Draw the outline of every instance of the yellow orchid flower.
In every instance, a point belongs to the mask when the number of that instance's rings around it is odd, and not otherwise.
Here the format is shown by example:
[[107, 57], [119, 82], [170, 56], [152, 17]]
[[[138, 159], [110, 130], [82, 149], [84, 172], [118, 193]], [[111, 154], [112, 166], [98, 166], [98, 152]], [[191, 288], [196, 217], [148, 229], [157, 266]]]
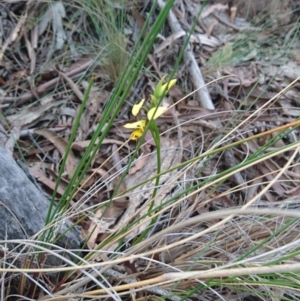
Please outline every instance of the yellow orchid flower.
[[161, 96], [165, 90], [166, 94], [176, 83], [177, 80], [176, 79], [172, 79], [171, 81], [161, 86], [162, 87], [158, 90], [158, 94]]
[[[136, 140], [140, 138], [143, 134], [144, 131], [146, 127], [146, 120], [140, 120], [133, 123], [128, 123], [124, 125], [125, 128], [134, 129], [134, 130], [131, 134], [130, 139], [132, 140]], [[150, 109], [147, 115], [148, 120], [152, 120], [156, 119], [161, 116], [164, 112], [166, 112], [168, 108], [164, 107], [160, 107], [156, 108], [157, 107]], [[144, 102], [144, 100], [141, 101], [141, 102], [133, 106], [132, 113], [135, 117], [138, 114]]]
[[[161, 107], [163, 106], [158, 107], [158, 100], [174, 86], [177, 80], [175, 79], [170, 80], [167, 84], [163, 84], [164, 78], [165, 80], [166, 74], [158, 83], [154, 91], [154, 93], [151, 97], [152, 101], [150, 106], [151, 108], [147, 113], [147, 120], [140, 120], [133, 123], [129, 123], [124, 125], [125, 128], [133, 129], [134, 130], [131, 134], [130, 139], [135, 140], [139, 139], [143, 134], [145, 130], [148, 121], [155, 120], [167, 111], [169, 109], [166, 107]], [[132, 109], [132, 115], [137, 116], [144, 104], [145, 99], [142, 99], [139, 103], [135, 104]]]
[[166, 75], [162, 77], [162, 78], [159, 82], [156, 87], [153, 95], [151, 95], [151, 98], [154, 103], [157, 103], [159, 99], [163, 94], [163, 93], [167, 93], [176, 83], [177, 80], [175, 79], [170, 80], [168, 83], [164, 84], [163, 85], [164, 78], [165, 80]]
[[125, 128], [134, 129], [134, 130], [131, 134], [130, 139], [132, 140], [136, 140], [141, 137], [145, 129], [146, 125], [146, 120], [141, 120], [133, 123], [129, 123], [124, 125]]

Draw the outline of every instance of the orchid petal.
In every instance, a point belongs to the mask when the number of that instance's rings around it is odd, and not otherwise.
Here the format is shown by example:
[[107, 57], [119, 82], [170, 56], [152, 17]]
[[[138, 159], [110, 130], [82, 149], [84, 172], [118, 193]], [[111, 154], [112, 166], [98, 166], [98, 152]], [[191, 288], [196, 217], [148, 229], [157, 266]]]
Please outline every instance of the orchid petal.
[[147, 114], [148, 120], [156, 119], [166, 112], [169, 109], [166, 107], [160, 107], [156, 108], [157, 107], [150, 109], [148, 113]]
[[137, 129], [131, 133], [130, 138], [131, 140], [135, 140], [139, 139], [142, 135], [144, 131], [143, 129]]
[[132, 113], [134, 116], [138, 116], [137, 115], [139, 112], [144, 103], [145, 99], [142, 99], [139, 103], [134, 105], [132, 109]]
[[168, 83], [163, 85], [162, 85], [160, 90], [158, 92], [160, 96], [165, 92], [166, 94], [168, 90], [167, 85], [168, 87]]
[[154, 97], [155, 95], [156, 99], [161, 97], [164, 94], [162, 93], [167, 93], [175, 84], [177, 80], [175, 79], [170, 80], [168, 83], [164, 84], [162, 84], [163, 81], [166, 76], [163, 76], [161, 80], [159, 82], [154, 92]]
[[168, 84], [168, 91], [176, 84], [177, 80], [175, 79], [174, 79], [170, 80], [170, 82]]
[[158, 83], [154, 91], [154, 94], [153, 94], [156, 98], [156, 99], [160, 97], [161, 95], [161, 90], [163, 83], [164, 80], [167, 75], [164, 75]]
[[152, 102], [156, 105], [158, 101], [158, 100], [155, 95], [150, 94], [152, 95], [150, 95]]
[[144, 130], [146, 122], [145, 120], [139, 120], [139, 121], [132, 123], [128, 123], [123, 126], [123, 127], [131, 129], [140, 129]]

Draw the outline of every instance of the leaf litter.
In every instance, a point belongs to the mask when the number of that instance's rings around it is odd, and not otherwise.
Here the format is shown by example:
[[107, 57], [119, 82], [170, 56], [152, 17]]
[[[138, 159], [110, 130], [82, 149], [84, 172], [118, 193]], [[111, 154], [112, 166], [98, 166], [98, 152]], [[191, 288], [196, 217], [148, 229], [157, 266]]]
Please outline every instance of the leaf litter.
[[[299, 89], [295, 83], [284, 93], [279, 93], [299, 77], [298, 41], [291, 42], [293, 37], [299, 37], [299, 24], [295, 20], [296, 1], [278, 1], [268, 13], [259, 7], [265, 1], [252, 1], [248, 16], [243, 1], [230, 1], [229, 5], [211, 0], [198, 19], [188, 50], [190, 58], [180, 64], [175, 76], [178, 80], [177, 88], [170, 92], [167, 101], [171, 105], [204, 83], [215, 82], [208, 85], [205, 92], [193, 93], [174, 107], [184, 139], [178, 147], [178, 126], [170, 113], [160, 117], [157, 122], [164, 138], [162, 154], [164, 169], [176, 168], [162, 176], [154, 207], [163, 206], [153, 229], [147, 233], [148, 237], [183, 220], [206, 212], [241, 206], [249, 202], [271, 182], [288, 161], [290, 150], [233, 173], [223, 184], [205, 188], [169, 207], [164, 203], [183, 190], [229, 168], [233, 168], [246, 160], [276, 135], [272, 134], [246, 143], [192, 165], [188, 170], [176, 167], [210, 149], [213, 143], [232, 130], [226, 141], [227, 145], [291, 122], [299, 117]], [[50, 6], [41, 3], [8, 1], [2, 5], [6, 12], [1, 14], [3, 33], [0, 54], [1, 130], [8, 136], [2, 145], [19, 157], [18, 145], [31, 172], [47, 192], [53, 192], [57, 175], [83, 95], [88, 86], [89, 70], [96, 59], [86, 37], [78, 36], [71, 28], [83, 29], [86, 24], [79, 18], [69, 18], [79, 9], [74, 5], [59, 1]], [[157, 81], [150, 73], [144, 72], [140, 76], [140, 85], [136, 85], [123, 109], [89, 168], [89, 175], [94, 174], [74, 197], [72, 204], [76, 213], [74, 220], [89, 215], [82, 223], [82, 232], [90, 251], [141, 216], [146, 216], [151, 205], [154, 181], [150, 180], [155, 174], [155, 150], [150, 143], [143, 148], [143, 152], [119, 189], [115, 191], [128, 160], [128, 155], [136, 148], [133, 143], [118, 151], [118, 159], [105, 161], [114, 151], [116, 145], [122, 145], [129, 133], [121, 127], [128, 119], [132, 104], [151, 92]], [[239, 216], [216, 230], [185, 245], [180, 245], [155, 255], [157, 259], [185, 271], [187, 260], [193, 260], [200, 254], [210, 262], [227, 263], [244, 254], [286, 222], [286, 218], [266, 218], [263, 223], [251, 216]], [[200, 6], [196, 0], [176, 1], [172, 18], [168, 20], [146, 63], [145, 70], [155, 70], [158, 77], [171, 73], [176, 59]], [[64, 176], [58, 188], [57, 199], [62, 195], [88, 144], [114, 87], [107, 69], [100, 66], [96, 70], [96, 81], [92, 89], [71, 151], [68, 157]], [[294, 165], [285, 172], [255, 204], [260, 207], [299, 208], [299, 199], [297, 158]], [[212, 220], [179, 230], [144, 248], [153, 249], [182, 240], [188, 234], [199, 233], [219, 221]], [[292, 243], [298, 237], [298, 223], [272, 240], [256, 252], [267, 261], [272, 259], [268, 250]], [[135, 19], [128, 14], [126, 45], [129, 52], [136, 39], [136, 33], [146, 21], [147, 6], [134, 8], [139, 17]], [[151, 226], [151, 218], [146, 218], [132, 225], [124, 237], [123, 249], [134, 245], [136, 238]], [[161, 266], [156, 266], [136, 258], [132, 263], [136, 273], [144, 272], [144, 279], [160, 272]], [[273, 150], [298, 140], [300, 130], [296, 128], [287, 135], [277, 140]], [[105, 249], [114, 252], [120, 243], [116, 239]], [[105, 204], [115, 195], [109, 206], [94, 210], [101, 204]], [[98, 255], [100, 261], [111, 257], [109, 253]], [[85, 39], [85, 50], [73, 46], [81, 43]], [[207, 269], [198, 262], [192, 268]], [[39, 147], [32, 143], [29, 132]], [[66, 60], [66, 54], [72, 56], [72, 60]], [[142, 185], [131, 190], [137, 183]], [[272, 99], [267, 108], [263, 106]], [[271, 24], [264, 26], [269, 19]], [[32, 24], [34, 18], [39, 21]]]

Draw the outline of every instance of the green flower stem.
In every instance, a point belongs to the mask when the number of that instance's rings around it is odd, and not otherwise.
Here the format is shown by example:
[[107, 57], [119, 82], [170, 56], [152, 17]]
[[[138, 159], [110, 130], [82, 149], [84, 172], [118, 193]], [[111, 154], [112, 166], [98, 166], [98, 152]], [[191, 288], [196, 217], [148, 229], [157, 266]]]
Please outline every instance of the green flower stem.
[[[160, 137], [159, 130], [155, 121], [151, 120], [149, 123], [149, 128], [151, 132], [152, 136], [156, 146], [157, 164], [157, 174], [155, 182], [155, 187], [152, 194], [152, 199], [154, 199], [156, 195], [158, 189], [159, 181], [160, 183], [161, 164], [161, 152]], [[149, 210], [151, 210], [151, 205]]]
[[[150, 120], [149, 124], [149, 128], [156, 146], [157, 162], [157, 174], [155, 178], [155, 186], [151, 197], [152, 201], [150, 205], [148, 210], [148, 214], [150, 215], [154, 206], [154, 199], [157, 193], [158, 187], [160, 181], [161, 171], [161, 158], [160, 137], [159, 130], [155, 121], [154, 120]], [[143, 231], [134, 243], [134, 245], [135, 245], [142, 241], [147, 234], [152, 228], [152, 225], [154, 225], [158, 218], [158, 216], [154, 217], [153, 217], [149, 226], [145, 231]]]

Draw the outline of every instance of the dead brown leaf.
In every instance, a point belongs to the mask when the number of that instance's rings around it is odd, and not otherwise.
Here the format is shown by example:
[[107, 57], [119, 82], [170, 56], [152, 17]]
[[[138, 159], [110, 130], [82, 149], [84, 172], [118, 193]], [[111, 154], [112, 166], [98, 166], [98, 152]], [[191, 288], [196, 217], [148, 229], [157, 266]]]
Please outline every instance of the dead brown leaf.
[[158, 54], [163, 51], [178, 39], [181, 37], [186, 35], [186, 32], [182, 30], [180, 31], [179, 31], [166, 38], [155, 50], [154, 53], [157, 57], [161, 57], [162, 55], [163, 54]]
[[287, 100], [280, 100], [278, 101], [281, 106], [284, 113], [285, 114], [289, 116], [298, 117], [300, 116], [300, 108], [292, 105], [291, 101]]
[[[103, 224], [103, 219], [100, 217], [102, 217], [104, 212], [103, 208], [99, 208], [93, 216], [92, 221], [90, 224], [88, 231], [88, 236], [89, 238], [87, 242], [87, 245], [90, 250], [94, 249], [96, 240], [101, 230], [101, 225], [99, 224]], [[107, 230], [108, 225], [105, 225], [106, 229], [104, 230]]]
[[[73, 143], [72, 145], [72, 149], [80, 151], [85, 151], [85, 150], [88, 146], [89, 145], [91, 140], [86, 140], [84, 141], [78, 141]], [[114, 144], [121, 145], [124, 144], [120, 141], [115, 139], [104, 139], [102, 143], [103, 144]], [[95, 144], [97, 144], [99, 140], [96, 140]]]
[[[267, 167], [266, 165], [262, 164], [258, 164], [257, 166], [258, 168], [261, 172], [266, 178], [268, 181], [272, 181], [274, 179], [274, 175], [271, 172]], [[275, 182], [272, 186], [275, 191], [279, 196], [283, 196], [285, 193], [285, 191], [279, 182]]]
[[[224, 5], [225, 4], [216, 3], [218, 4], [210, 5], [206, 6], [203, 10], [201, 14], [201, 18], [203, 18], [203, 19], [207, 17], [211, 14], [215, 12], [216, 11], [224, 11], [228, 9], [228, 4]], [[194, 13], [196, 17], [196, 15], [198, 10], [195, 10]], [[199, 6], [198, 8], [200, 8]]]
[[19, 19], [17, 24], [3, 45], [0, 46], [2, 46], [0, 52], [0, 63], [2, 63], [2, 60], [6, 50], [11, 43], [15, 41], [18, 37], [18, 35], [21, 30], [26, 22], [28, 14], [28, 10], [29, 6], [30, 5], [26, 6], [26, 9], [24, 13]]
[[[54, 144], [60, 153], [62, 157], [65, 156], [67, 147], [67, 142], [62, 138], [56, 134], [56, 133], [46, 129], [43, 129], [39, 130], [35, 130], [35, 133], [44, 137], [49, 140], [52, 144]], [[67, 156], [66, 165], [66, 169], [69, 179], [71, 179], [77, 167], [77, 160], [74, 155], [71, 149]]]
[[141, 156], [141, 158], [137, 159], [137, 161], [134, 166], [130, 169], [129, 174], [130, 175], [131, 175], [142, 169], [147, 162], [149, 158], [148, 156]]
[[[54, 182], [47, 177], [45, 175], [42, 171], [35, 167], [29, 167], [30, 173], [40, 182], [48, 188], [47, 190], [54, 191], [56, 185], [55, 182]], [[60, 183], [59, 186], [57, 188], [57, 192], [58, 196], [62, 196], [64, 194], [65, 188], [66, 187], [61, 187]]]
[[16, 113], [7, 117], [7, 121], [9, 122], [12, 127], [19, 126], [17, 127], [22, 127], [26, 125], [30, 124], [35, 121], [42, 116], [45, 112], [54, 107], [61, 105], [64, 101], [59, 101], [53, 102], [53, 98], [51, 95], [50, 97], [46, 97], [41, 101], [41, 105], [37, 107], [31, 107], [27, 109], [23, 109], [20, 113]]

